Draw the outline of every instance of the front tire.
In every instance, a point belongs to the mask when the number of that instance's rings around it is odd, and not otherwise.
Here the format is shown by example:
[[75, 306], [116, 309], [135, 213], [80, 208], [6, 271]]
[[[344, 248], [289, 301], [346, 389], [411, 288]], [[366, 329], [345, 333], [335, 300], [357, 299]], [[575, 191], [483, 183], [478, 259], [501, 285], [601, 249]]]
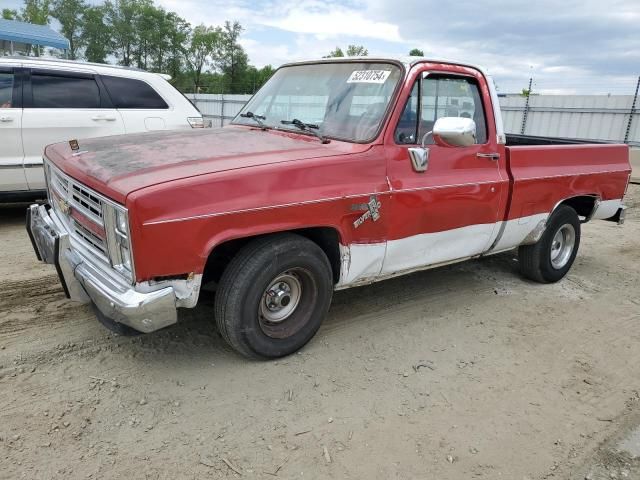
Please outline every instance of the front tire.
[[326, 255], [319, 246], [304, 237], [293, 234], [278, 234], [254, 240], [240, 250], [224, 271], [216, 293], [215, 306], [215, 318], [220, 333], [230, 346], [246, 357], [260, 359], [276, 358], [288, 355], [300, 349], [315, 335], [329, 308], [333, 293], [332, 270]]
[[580, 243], [580, 220], [575, 210], [569, 206], [561, 205], [555, 211], [549, 219], [544, 233], [538, 242], [532, 245], [524, 245], [519, 247], [518, 254], [521, 273], [527, 278], [542, 283], [551, 283], [556, 282], [563, 278], [570, 269], [575, 259]]

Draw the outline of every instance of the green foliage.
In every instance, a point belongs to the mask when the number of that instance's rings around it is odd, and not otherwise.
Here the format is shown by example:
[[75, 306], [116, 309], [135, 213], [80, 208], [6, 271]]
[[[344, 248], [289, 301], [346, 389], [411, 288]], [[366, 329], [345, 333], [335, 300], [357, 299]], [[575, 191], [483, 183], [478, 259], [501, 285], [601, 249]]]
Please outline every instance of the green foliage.
[[326, 56], [322, 58], [338, 58], [347, 56], [351, 57], [356, 56], [368, 56], [368, 50], [364, 46], [360, 45], [347, 45], [346, 53], [338, 46]]
[[226, 78], [229, 85], [229, 93], [244, 93], [244, 89], [242, 84], [246, 77], [248, 64], [248, 57], [243, 48], [238, 42], [241, 33], [243, 29], [239, 22], [236, 21], [232, 22], [226, 21], [221, 33], [220, 41], [217, 53], [216, 64]]
[[104, 19], [106, 14], [104, 6], [96, 6], [94, 7], [89, 7], [85, 10], [83, 18], [83, 29], [81, 35], [81, 44], [84, 45], [84, 57], [88, 62], [105, 63], [106, 59], [110, 52], [110, 47], [112, 42], [110, 32], [104, 23]]
[[368, 56], [368, 51], [364, 46], [360, 45], [349, 45], [347, 48], [346, 55], [351, 57], [354, 56]]
[[521, 92], [521, 95], [525, 97], [529, 97], [531, 93], [532, 92], [528, 89], [527, 88], [523, 88]]
[[6, 20], [17, 20], [18, 18], [18, 14], [17, 10], [13, 9], [3, 8], [2, 11], [2, 18]]
[[81, 37], [85, 21], [84, 16], [88, 6], [84, 0], [53, 0], [51, 7], [50, 14], [60, 22], [61, 26], [61, 32], [69, 41], [69, 58], [73, 59], [77, 59], [78, 48], [82, 46], [82, 41]]
[[191, 32], [188, 39], [188, 46], [185, 53], [185, 58], [189, 72], [192, 78], [195, 93], [199, 93], [201, 88], [201, 77], [204, 68], [213, 64], [217, 58], [216, 56], [219, 50], [222, 39], [222, 30], [218, 27], [208, 27], [202, 24], [195, 27]]
[[18, 20], [25, 22], [36, 24], [45, 25], [49, 24], [50, 12], [50, 8], [51, 4], [50, 0], [25, 0], [24, 5], [19, 16]]
[[409, 56], [413, 56], [422, 57], [424, 56], [424, 54], [423, 50], [416, 48], [410, 49]]
[[325, 58], [336, 58], [343, 57], [345, 56], [342, 50], [339, 46], [335, 46], [337, 47], [326, 56], [322, 57]]

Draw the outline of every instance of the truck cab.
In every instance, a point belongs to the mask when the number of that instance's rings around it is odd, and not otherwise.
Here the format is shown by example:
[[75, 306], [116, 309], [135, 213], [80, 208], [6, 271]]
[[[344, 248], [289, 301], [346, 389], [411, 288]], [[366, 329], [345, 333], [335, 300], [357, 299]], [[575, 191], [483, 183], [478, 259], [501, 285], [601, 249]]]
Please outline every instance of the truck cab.
[[109, 328], [123, 334], [151, 332], [178, 322], [178, 309], [195, 307], [201, 297], [215, 291], [215, 321], [222, 336], [240, 353], [250, 358], [275, 358], [297, 351], [313, 337], [328, 311], [334, 290], [362, 285], [419, 270], [517, 249], [523, 276], [541, 283], [559, 282], [570, 270], [578, 250], [583, 223], [597, 219], [624, 221], [623, 199], [630, 176], [628, 146], [557, 139], [505, 135], [493, 80], [482, 68], [462, 63], [412, 57], [407, 59], [377, 58], [326, 59], [283, 65], [228, 126], [222, 129], [138, 134], [55, 144], [46, 148], [45, 161], [49, 205], [32, 205], [28, 211], [28, 229], [38, 258], [55, 265], [69, 298], [94, 304], [97, 318]]

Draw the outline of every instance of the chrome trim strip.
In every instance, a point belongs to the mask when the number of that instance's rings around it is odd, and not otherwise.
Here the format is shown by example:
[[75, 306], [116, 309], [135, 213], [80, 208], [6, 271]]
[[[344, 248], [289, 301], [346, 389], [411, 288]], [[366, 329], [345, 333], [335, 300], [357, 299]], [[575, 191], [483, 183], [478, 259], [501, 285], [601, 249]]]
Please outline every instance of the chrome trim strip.
[[434, 190], [446, 188], [455, 188], [469, 186], [489, 185], [494, 184], [502, 183], [502, 180], [494, 180], [496, 181], [477, 182], [473, 182], [457, 184], [441, 185], [403, 189], [397, 189], [392, 192], [395, 193], [412, 192], [419, 191], [430, 190]]
[[205, 218], [210, 218], [233, 214], [267, 210], [271, 209], [282, 208], [327, 202], [355, 198], [359, 198], [364, 196], [379, 195], [384, 195], [392, 192], [387, 191], [383, 191], [381, 192], [356, 194], [352, 195], [336, 197], [331, 197], [322, 199], [305, 201], [285, 204], [279, 204], [268, 206], [258, 207], [222, 212], [198, 215], [173, 219], [161, 220], [143, 223], [143, 225], [152, 225], [168, 223]]
[[[481, 182], [474, 182], [464, 183], [411, 188], [407, 189], [393, 189], [390, 181], [387, 176], [387, 182], [389, 186], [390, 190], [379, 192], [373, 192], [336, 197], [330, 197], [322, 199], [291, 203], [235, 210], [230, 211], [184, 217], [179, 218], [146, 222], [142, 225], [152, 225], [178, 222], [182, 221], [206, 218], [210, 218], [239, 213], [245, 213], [279, 208], [283, 208], [334, 201], [373, 195], [388, 195], [406, 192], [410, 192], [469, 186], [487, 185], [504, 183], [504, 180], [500, 180]], [[611, 173], [626, 173], [628, 170], [610, 170], [598, 172], [571, 173], [549, 176], [520, 179], [516, 178], [514, 182], [566, 177], [574, 176], [597, 175]]]
[[152, 225], [177, 222], [197, 219], [218, 217], [226, 215], [253, 212], [279, 208], [283, 208], [335, 201], [340, 200], [346, 200], [354, 198], [367, 197], [374, 195], [380, 196], [408, 192], [449, 188], [494, 184], [501, 183], [501, 181], [479, 182], [422, 187], [418, 187], [409, 189], [392, 189], [391, 185], [388, 179], [387, 179], [390, 190], [385, 191], [356, 194], [338, 197], [330, 197], [322, 199], [305, 201], [293, 203], [271, 205], [271, 206], [256, 207], [209, 214], [205, 214], [179, 218], [146, 222], [142, 225]]
[[513, 183], [520, 181], [542, 180], [543, 179], [557, 178], [571, 176], [599, 175], [603, 174], [614, 173], [627, 173], [629, 170], [608, 170], [606, 171], [593, 172], [577, 173], [571, 173], [555, 175], [537, 177], [521, 178], [515, 178]]

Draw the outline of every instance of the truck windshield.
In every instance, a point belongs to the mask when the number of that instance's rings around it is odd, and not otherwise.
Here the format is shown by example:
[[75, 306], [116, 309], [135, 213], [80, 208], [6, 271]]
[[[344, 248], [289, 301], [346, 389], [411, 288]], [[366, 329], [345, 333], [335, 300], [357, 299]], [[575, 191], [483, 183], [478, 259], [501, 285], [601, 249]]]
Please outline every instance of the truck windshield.
[[401, 74], [400, 68], [394, 64], [366, 62], [346, 62], [297, 65], [280, 68], [245, 106], [232, 123], [255, 126], [257, 122], [246, 116], [247, 112], [251, 112], [250, 116], [259, 116], [266, 127], [300, 131], [295, 125], [294, 120], [317, 127], [316, 132], [326, 137], [355, 142], [365, 142], [373, 139], [378, 131], [384, 115], [393, 96]]

